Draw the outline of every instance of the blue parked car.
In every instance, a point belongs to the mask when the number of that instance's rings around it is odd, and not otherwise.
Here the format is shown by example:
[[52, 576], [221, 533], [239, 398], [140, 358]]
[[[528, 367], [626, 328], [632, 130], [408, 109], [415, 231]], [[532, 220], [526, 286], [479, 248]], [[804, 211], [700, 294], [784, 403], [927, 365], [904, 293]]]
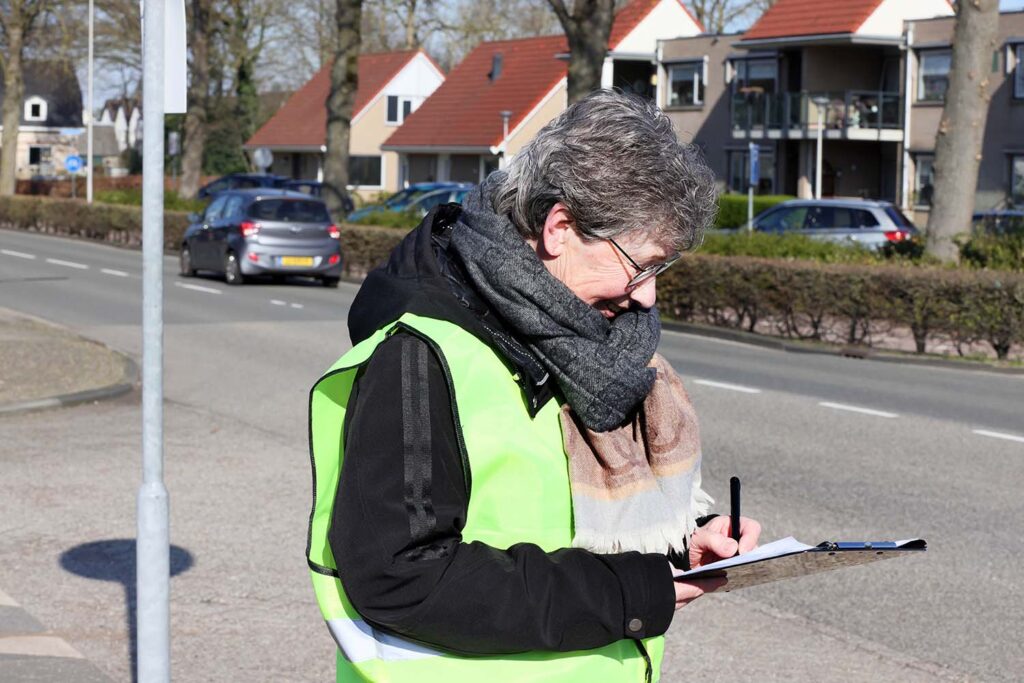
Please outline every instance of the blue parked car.
[[415, 211], [425, 215], [436, 206], [446, 203], [460, 203], [465, 196], [474, 185], [470, 183], [460, 183], [434, 182], [413, 184], [388, 198], [384, 203], [364, 207], [349, 214], [347, 218], [348, 222], [355, 222], [372, 213], [384, 211]]

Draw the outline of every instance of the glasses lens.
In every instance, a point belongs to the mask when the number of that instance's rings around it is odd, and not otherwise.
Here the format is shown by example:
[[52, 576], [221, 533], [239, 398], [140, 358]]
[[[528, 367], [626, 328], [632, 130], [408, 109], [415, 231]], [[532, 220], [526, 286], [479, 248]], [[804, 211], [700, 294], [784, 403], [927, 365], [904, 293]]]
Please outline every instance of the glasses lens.
[[627, 286], [632, 288], [642, 283], [650, 278], [655, 277], [663, 273], [679, 259], [681, 255], [677, 255], [665, 262], [647, 267], [642, 270], [635, 276], [631, 279]]

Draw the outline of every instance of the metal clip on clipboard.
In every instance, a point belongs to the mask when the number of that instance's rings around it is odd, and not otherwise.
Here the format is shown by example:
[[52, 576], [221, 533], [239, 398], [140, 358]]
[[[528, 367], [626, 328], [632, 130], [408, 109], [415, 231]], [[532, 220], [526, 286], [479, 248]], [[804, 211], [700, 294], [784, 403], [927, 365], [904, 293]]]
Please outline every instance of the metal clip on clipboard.
[[928, 544], [922, 539], [911, 539], [900, 541], [849, 542], [824, 542], [816, 546], [809, 546], [789, 537], [762, 546], [750, 552], [685, 572], [676, 572], [675, 579], [680, 580], [725, 577], [729, 581], [723, 590], [727, 591], [854, 566], [866, 564], [925, 551]]

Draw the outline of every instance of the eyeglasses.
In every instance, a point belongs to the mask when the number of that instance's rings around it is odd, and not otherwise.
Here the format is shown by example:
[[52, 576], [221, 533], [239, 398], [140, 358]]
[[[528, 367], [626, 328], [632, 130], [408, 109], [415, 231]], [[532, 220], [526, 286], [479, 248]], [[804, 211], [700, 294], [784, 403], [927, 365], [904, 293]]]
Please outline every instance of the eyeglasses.
[[682, 255], [678, 253], [666, 261], [648, 266], [642, 268], [613, 238], [606, 238], [629, 262], [638, 272], [630, 280], [627, 284], [627, 289], [635, 287], [650, 278], [658, 276], [674, 264]]

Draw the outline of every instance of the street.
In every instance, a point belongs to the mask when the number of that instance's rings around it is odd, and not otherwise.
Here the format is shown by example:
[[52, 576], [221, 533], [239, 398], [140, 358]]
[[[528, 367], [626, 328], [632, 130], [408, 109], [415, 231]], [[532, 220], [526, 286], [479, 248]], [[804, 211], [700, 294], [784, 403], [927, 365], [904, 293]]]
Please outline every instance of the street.
[[[663, 681], [1018, 681], [1024, 668], [1024, 582], [1016, 565], [1024, 550], [1024, 415], [1024, 376], [786, 352], [666, 330], [660, 350], [683, 375], [702, 422], [704, 488], [717, 499], [716, 512], [728, 512], [728, 477], [742, 478], [744, 513], [763, 522], [763, 542], [792, 535], [802, 541], [926, 538], [930, 549], [922, 555], [704, 598], [678, 612], [668, 635]], [[171, 583], [172, 673], [179, 680], [333, 681], [333, 644], [316, 610], [304, 557], [310, 485], [306, 415], [307, 391], [317, 375], [349, 347], [345, 318], [358, 286], [347, 282], [331, 291], [311, 282], [230, 287], [217, 278], [179, 278], [175, 258], [165, 258], [165, 452], [172, 539], [182, 563]], [[139, 394], [95, 405], [0, 417], [0, 588], [116, 680], [131, 680], [129, 625], [134, 589], [132, 576], [100, 578], [67, 571], [65, 557], [85, 544], [134, 538], [141, 449]], [[0, 230], [0, 306], [42, 317], [141, 359], [141, 253], [101, 245]]]

